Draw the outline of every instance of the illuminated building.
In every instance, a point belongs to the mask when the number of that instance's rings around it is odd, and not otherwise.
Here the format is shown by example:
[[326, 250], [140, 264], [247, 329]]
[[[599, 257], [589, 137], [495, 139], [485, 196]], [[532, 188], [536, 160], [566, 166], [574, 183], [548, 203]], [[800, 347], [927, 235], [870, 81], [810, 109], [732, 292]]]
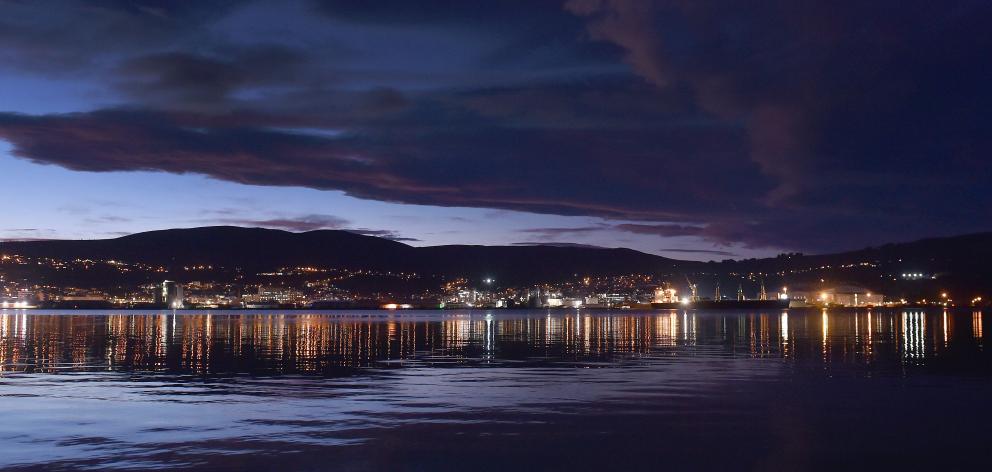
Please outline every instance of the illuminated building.
[[184, 308], [184, 295], [182, 285], [177, 282], [167, 280], [162, 282], [157, 291], [155, 300], [157, 304], [162, 305], [170, 309], [180, 309]]
[[246, 294], [243, 298], [246, 307], [251, 308], [265, 308], [291, 305], [300, 306], [307, 302], [307, 298], [303, 292], [297, 289], [289, 287], [260, 285], [255, 294]]
[[565, 304], [565, 300], [561, 298], [560, 298], [548, 297], [545, 302], [545, 306], [550, 307], [560, 307], [564, 305]]
[[816, 300], [818, 303], [826, 305], [838, 305], [852, 307], [881, 306], [884, 302], [884, 297], [880, 294], [861, 287], [853, 286], [840, 286], [822, 291], [817, 295]]
[[653, 301], [657, 303], [675, 303], [680, 302], [675, 289], [667, 286], [656, 288]]

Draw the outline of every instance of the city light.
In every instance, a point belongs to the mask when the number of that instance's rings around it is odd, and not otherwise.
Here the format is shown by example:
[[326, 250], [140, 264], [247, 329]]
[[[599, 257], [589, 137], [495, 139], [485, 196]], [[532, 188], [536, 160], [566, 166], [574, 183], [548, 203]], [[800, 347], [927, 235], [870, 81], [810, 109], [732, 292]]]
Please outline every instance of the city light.
[[[338, 285], [357, 277], [386, 277], [407, 281], [425, 279], [422, 274], [360, 269], [346, 269], [304, 263], [271, 268], [252, 274], [239, 274], [226, 281], [185, 280], [180, 283], [173, 280], [123, 287], [123, 293], [115, 293], [108, 287], [83, 288], [34, 285], [8, 279], [0, 271], [0, 306], [8, 308], [163, 308], [180, 309], [235, 308], [251, 309], [352, 307], [395, 309], [406, 308], [395, 299], [412, 300], [408, 305], [418, 308], [515, 308], [534, 307], [595, 309], [615, 307], [638, 308], [668, 308], [685, 305], [707, 307], [726, 299], [720, 293], [717, 279], [713, 297], [699, 296], [690, 283], [691, 294], [682, 297], [672, 285], [671, 277], [636, 274], [600, 277], [574, 274], [574, 280], [550, 282], [527, 287], [509, 285], [497, 286], [495, 277], [489, 275], [473, 280], [464, 277], [446, 278], [439, 286], [415, 292], [365, 293]], [[886, 300], [884, 294], [851, 285], [827, 285], [823, 276], [810, 281], [823, 283], [810, 292], [810, 285], [781, 286], [780, 292], [766, 295], [770, 302], [798, 307], [808, 304], [839, 306], [870, 306], [909, 304], [898, 297]], [[37, 265], [52, 270], [93, 270], [101, 265], [119, 273], [147, 274], [161, 281], [165, 277], [151, 274], [171, 272], [165, 267], [121, 259], [31, 257], [19, 255], [5, 255], [0, 264], [14, 268]], [[178, 270], [224, 270], [223, 266], [205, 263], [178, 266]], [[957, 287], [945, 287], [930, 304], [953, 305], [949, 290]], [[877, 263], [861, 261], [832, 267], [877, 267]], [[760, 273], [732, 274], [755, 283], [763, 277]], [[929, 279], [931, 274], [923, 272], [906, 272], [899, 275]], [[799, 271], [831, 269], [831, 265], [818, 265]], [[740, 286], [737, 300], [750, 300]], [[978, 305], [982, 298], [974, 296], [969, 304]], [[777, 275], [788, 281], [787, 273]], [[730, 307], [732, 303], [721, 304], [721, 308]]]
[[403, 304], [389, 303], [381, 306], [382, 309], [390, 310], [405, 309], [409, 309], [413, 308], [413, 306], [409, 304]]

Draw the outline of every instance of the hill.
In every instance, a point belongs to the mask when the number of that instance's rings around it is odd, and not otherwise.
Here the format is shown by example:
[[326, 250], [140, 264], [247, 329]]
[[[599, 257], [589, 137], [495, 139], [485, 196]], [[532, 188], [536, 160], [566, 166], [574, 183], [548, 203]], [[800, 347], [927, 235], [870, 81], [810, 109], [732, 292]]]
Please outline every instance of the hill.
[[299, 233], [268, 229], [220, 226], [145, 232], [113, 239], [82, 240], [13, 241], [0, 243], [0, 252], [38, 258], [114, 260], [165, 267], [171, 272], [186, 266], [211, 266], [250, 273], [271, 271], [286, 267], [312, 266], [417, 273], [428, 275], [497, 277], [508, 283], [527, 283], [571, 277], [575, 273], [590, 275], [607, 275], [637, 273], [654, 273], [671, 266], [676, 261], [627, 249], [611, 249], [587, 247], [529, 246], [457, 246], [413, 247], [396, 241], [339, 230], [322, 230]]
[[[36, 258], [115, 260], [161, 267], [174, 277], [187, 266], [213, 266], [218, 280], [232, 277], [232, 272], [249, 276], [282, 268], [306, 266], [390, 272], [415, 272], [427, 277], [464, 277], [474, 280], [493, 277], [503, 285], [519, 285], [572, 279], [583, 276], [603, 276], [638, 273], [660, 276], [680, 285], [688, 278], [699, 285], [700, 293], [708, 295], [719, 281], [727, 296], [742, 283], [749, 294], [755, 293], [758, 280], [764, 280], [771, 291], [781, 284], [813, 286], [824, 283], [856, 283], [897, 296], [930, 293], [943, 287], [956, 287], [972, 292], [988, 292], [992, 278], [992, 232], [891, 244], [836, 254], [814, 255], [786, 254], [773, 258], [715, 262], [679, 261], [632, 250], [574, 246], [492, 246], [462, 245], [414, 247], [396, 241], [337, 230], [324, 230], [296, 233], [278, 230], [222, 226], [154, 231], [105, 240], [81, 240], [17, 241], [0, 243], [0, 252]], [[82, 277], [120, 279], [116, 273], [101, 274], [95, 269], [81, 275], [52, 271], [40, 278], [54, 283]], [[31, 274], [32, 267], [22, 267], [18, 275]], [[145, 276], [149, 280], [161, 277], [162, 273]], [[907, 277], [902, 274], [921, 274]]]

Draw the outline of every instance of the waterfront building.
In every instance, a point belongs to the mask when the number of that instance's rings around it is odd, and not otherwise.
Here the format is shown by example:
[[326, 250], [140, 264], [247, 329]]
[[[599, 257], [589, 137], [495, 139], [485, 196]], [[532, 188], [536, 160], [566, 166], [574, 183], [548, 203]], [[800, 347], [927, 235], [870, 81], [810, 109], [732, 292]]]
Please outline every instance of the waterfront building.
[[61, 301], [70, 302], [106, 302], [108, 299], [107, 295], [101, 292], [93, 291], [72, 291], [61, 297], [60, 298]]
[[882, 306], [884, 302], [884, 296], [860, 286], [846, 285], [835, 287], [821, 291], [818, 295], [817, 302], [826, 305], [838, 305], [848, 307], [859, 307]]
[[677, 303], [680, 301], [677, 295], [677, 291], [669, 286], [666, 285], [656, 288], [654, 292], [654, 297], [652, 301], [656, 303]]
[[174, 281], [164, 280], [158, 288], [155, 299], [156, 304], [163, 305], [170, 309], [180, 309], [184, 308], [184, 295], [182, 285]]
[[563, 298], [550, 297], [546, 299], [544, 305], [547, 307], [560, 307], [564, 305], [565, 301]]
[[308, 301], [306, 295], [300, 290], [290, 287], [260, 285], [255, 294], [247, 294], [242, 297], [243, 302], [248, 306], [255, 307], [271, 307], [292, 305], [297, 306], [302, 306]]
[[605, 306], [605, 300], [601, 299], [594, 295], [590, 295], [592, 296], [586, 296], [583, 300], [583, 305], [588, 306], [596, 307]]

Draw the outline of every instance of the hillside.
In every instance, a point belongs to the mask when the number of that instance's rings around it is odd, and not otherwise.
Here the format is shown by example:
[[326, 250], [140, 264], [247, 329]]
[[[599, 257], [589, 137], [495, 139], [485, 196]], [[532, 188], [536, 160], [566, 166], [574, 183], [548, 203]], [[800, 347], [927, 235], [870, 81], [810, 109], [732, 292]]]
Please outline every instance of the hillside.
[[[569, 246], [488, 246], [464, 245], [413, 247], [399, 242], [337, 230], [325, 230], [297, 233], [269, 229], [230, 227], [206, 227], [145, 232], [113, 239], [71, 241], [67, 240], [0, 242], [0, 252], [36, 258], [116, 260], [162, 267], [173, 277], [179, 277], [186, 266], [213, 266], [216, 280], [229, 279], [234, 273], [249, 275], [290, 267], [308, 266], [400, 272], [414, 272], [429, 277], [466, 277], [473, 280], [491, 277], [508, 286], [571, 279], [577, 276], [604, 276], [636, 273], [663, 276], [680, 285], [687, 275], [699, 285], [700, 293], [709, 295], [718, 281], [728, 295], [741, 283], [749, 293], [755, 292], [757, 280], [764, 279], [771, 290], [780, 284], [814, 285], [823, 280], [833, 283], [857, 283], [898, 296], [932, 292], [945, 285], [973, 291], [987, 291], [992, 280], [992, 232], [891, 244], [842, 253], [822, 255], [784, 255], [773, 258], [705, 263], [675, 260], [632, 250]], [[94, 268], [90, 272], [73, 274], [54, 271], [41, 275], [42, 280], [63, 283], [87, 276], [99, 282], [141, 282], [139, 275], [102, 274]], [[39, 268], [21, 267], [15, 275], [26, 277]], [[904, 273], [925, 274], [918, 280], [904, 280]], [[161, 274], [144, 275], [146, 280], [161, 278]], [[209, 279], [209, 273], [196, 276]]]
[[542, 246], [442, 246], [418, 248], [394, 241], [337, 230], [324, 230], [296, 233], [278, 230], [222, 226], [154, 231], [105, 240], [83, 240], [17, 241], [0, 243], [0, 252], [31, 257], [50, 257], [64, 260], [81, 259], [117, 260], [165, 267], [171, 271], [187, 266], [207, 265], [232, 270], [236, 268], [248, 273], [270, 271], [285, 267], [310, 266], [418, 273], [428, 275], [497, 277], [506, 282], [525, 283], [569, 277], [576, 273], [587, 275], [605, 275], [639, 273], [655, 273], [673, 266], [676, 261], [627, 249]]

